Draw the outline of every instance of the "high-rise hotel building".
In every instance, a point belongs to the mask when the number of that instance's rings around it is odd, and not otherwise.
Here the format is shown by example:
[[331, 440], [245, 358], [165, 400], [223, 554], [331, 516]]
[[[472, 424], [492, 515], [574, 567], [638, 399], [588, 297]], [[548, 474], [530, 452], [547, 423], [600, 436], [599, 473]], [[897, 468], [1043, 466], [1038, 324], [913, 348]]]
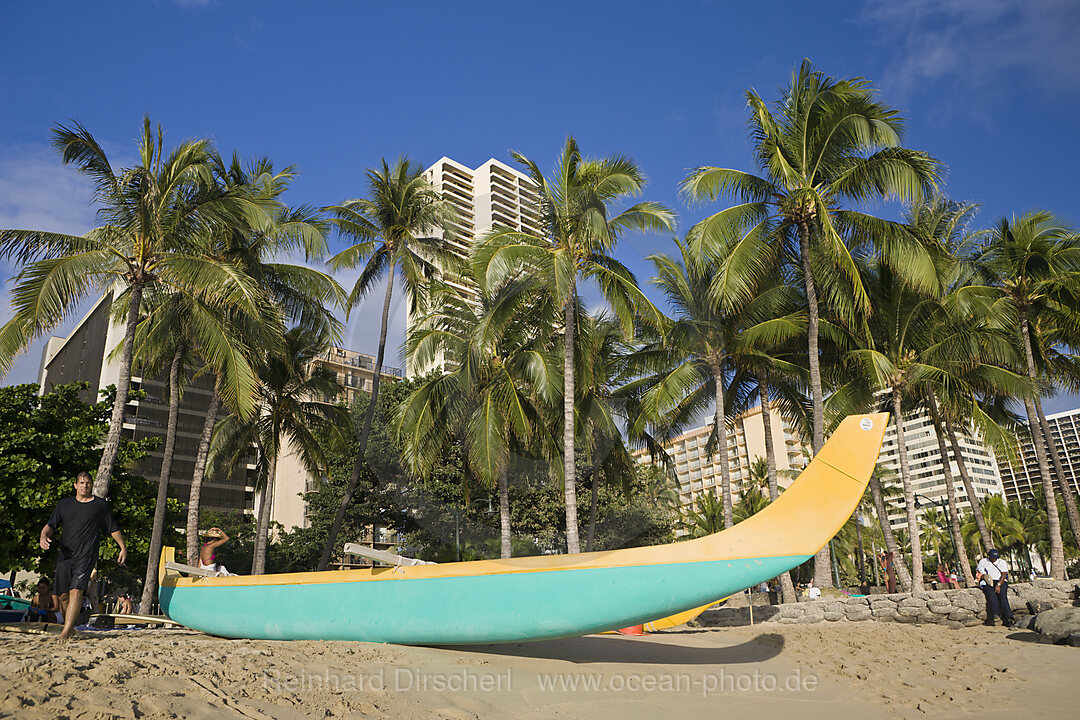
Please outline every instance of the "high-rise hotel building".
[[[936, 503], [946, 496], [947, 490], [943, 464], [934, 423], [926, 411], [905, 414], [903, 423], [910, 473], [915, 492]], [[970, 476], [975, 494], [980, 501], [992, 494], [1002, 494], [1003, 490], [995, 454], [974, 432], [964, 431], [959, 434], [958, 442], [963, 460]], [[901, 488], [900, 463], [895, 422], [891, 419], [885, 434], [877, 465], [895, 472], [893, 483], [897, 488]], [[964, 486], [950, 439], [945, 436], [947, 456], [960, 512], [970, 511], [971, 505]], [[889, 519], [894, 528], [906, 527], [907, 521], [901, 498], [890, 506]], [[932, 504], [921, 501], [919, 512]]]
[[[1061, 480], [1069, 483], [1075, 495], [1080, 493], [1080, 408], [1050, 415], [1046, 418], [1061, 461], [1065, 477]], [[1031, 437], [1021, 439], [1019, 456], [1015, 467], [1005, 458], [998, 458], [998, 466], [1007, 500], [1012, 501], [1042, 493], [1040, 471]], [[1055, 468], [1047, 452], [1047, 461], [1052, 477], [1055, 473]]]
[[[461, 259], [466, 259], [474, 243], [496, 226], [537, 234], [541, 233], [539, 212], [540, 198], [538, 188], [528, 176], [497, 160], [491, 159], [474, 169], [443, 156], [426, 170], [426, 176], [440, 195], [452, 204], [457, 213], [457, 221], [452, 224], [453, 236], [447, 239], [450, 248]], [[476, 289], [459, 278], [442, 278], [469, 300], [476, 297]], [[408, 367], [407, 371], [411, 375], [420, 373], [428, 369]], [[413, 324], [414, 318], [409, 316], [406, 323], [407, 328]]]
[[[709, 423], [664, 442], [662, 446], [671, 458], [677, 479], [680, 504], [684, 511], [693, 510], [697, 497], [704, 493], [711, 493], [721, 497], [721, 475], [719, 454], [715, 452], [710, 456], [705, 450], [714, 425]], [[765, 434], [760, 405], [740, 415], [728, 427], [728, 456], [734, 502], [738, 502], [742, 483], [750, 478], [750, 468], [757, 459], [765, 457]], [[792, 477], [804, 468], [810, 453], [774, 406], [770, 413], [774, 456], [779, 474], [778, 481], [781, 488], [790, 484]], [[648, 451], [641, 448], [633, 453], [638, 462], [650, 462]]]

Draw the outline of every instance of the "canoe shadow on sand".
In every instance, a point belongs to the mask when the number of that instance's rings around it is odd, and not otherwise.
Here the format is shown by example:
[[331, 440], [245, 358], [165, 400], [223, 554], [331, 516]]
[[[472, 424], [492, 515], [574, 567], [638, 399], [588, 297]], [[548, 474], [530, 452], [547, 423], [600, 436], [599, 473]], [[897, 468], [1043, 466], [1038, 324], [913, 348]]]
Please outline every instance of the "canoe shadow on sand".
[[781, 635], [765, 633], [743, 643], [727, 647], [688, 647], [656, 640], [664, 636], [640, 637], [601, 636], [596, 635], [558, 640], [490, 645], [475, 645], [447, 647], [456, 652], [466, 652], [505, 656], [563, 660], [577, 664], [592, 663], [697, 665], [720, 665], [763, 662], [779, 655], [784, 647], [784, 639]]

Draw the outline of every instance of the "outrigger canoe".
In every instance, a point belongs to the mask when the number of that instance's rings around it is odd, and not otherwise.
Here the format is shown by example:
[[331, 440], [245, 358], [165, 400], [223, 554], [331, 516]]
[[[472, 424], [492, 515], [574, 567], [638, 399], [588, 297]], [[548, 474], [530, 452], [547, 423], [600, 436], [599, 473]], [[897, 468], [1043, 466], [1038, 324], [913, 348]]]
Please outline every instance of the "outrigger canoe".
[[884, 413], [848, 417], [785, 493], [761, 512], [727, 530], [698, 539], [665, 545], [590, 553], [364, 569], [227, 577], [187, 577], [165, 566], [174, 559], [174, 547], [162, 550], [159, 595], [162, 612], [174, 621], [203, 632], [226, 637], [283, 640], [347, 640], [419, 645], [454, 645], [518, 642], [570, 637], [637, 625], [690, 610], [774, 577], [812, 557], [845, 523], [860, 500], [876, 462], [889, 415]]

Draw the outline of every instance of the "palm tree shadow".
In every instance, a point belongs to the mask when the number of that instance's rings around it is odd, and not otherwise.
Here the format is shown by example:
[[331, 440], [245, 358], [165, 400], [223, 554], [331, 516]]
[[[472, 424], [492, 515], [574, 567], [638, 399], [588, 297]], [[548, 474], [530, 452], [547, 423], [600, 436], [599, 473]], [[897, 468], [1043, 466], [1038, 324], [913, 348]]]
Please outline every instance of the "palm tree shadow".
[[780, 654], [784, 647], [784, 637], [777, 634], [765, 633], [743, 643], [728, 647], [689, 647], [657, 641], [653, 638], [606, 636], [595, 635], [558, 640], [492, 645], [454, 646], [454, 651], [527, 658], [563, 660], [577, 664], [600, 663], [692, 665], [720, 665], [764, 662]]

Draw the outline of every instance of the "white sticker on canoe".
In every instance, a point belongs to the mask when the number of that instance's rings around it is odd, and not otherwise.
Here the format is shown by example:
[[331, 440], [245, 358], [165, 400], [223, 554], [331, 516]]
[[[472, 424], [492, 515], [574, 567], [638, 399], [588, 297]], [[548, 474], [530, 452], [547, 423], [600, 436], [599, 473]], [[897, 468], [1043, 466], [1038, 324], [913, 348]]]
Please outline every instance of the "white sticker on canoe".
[[860, 422], [860, 428], [864, 431], [870, 431], [873, 427], [873, 421], [869, 418], [863, 418]]

